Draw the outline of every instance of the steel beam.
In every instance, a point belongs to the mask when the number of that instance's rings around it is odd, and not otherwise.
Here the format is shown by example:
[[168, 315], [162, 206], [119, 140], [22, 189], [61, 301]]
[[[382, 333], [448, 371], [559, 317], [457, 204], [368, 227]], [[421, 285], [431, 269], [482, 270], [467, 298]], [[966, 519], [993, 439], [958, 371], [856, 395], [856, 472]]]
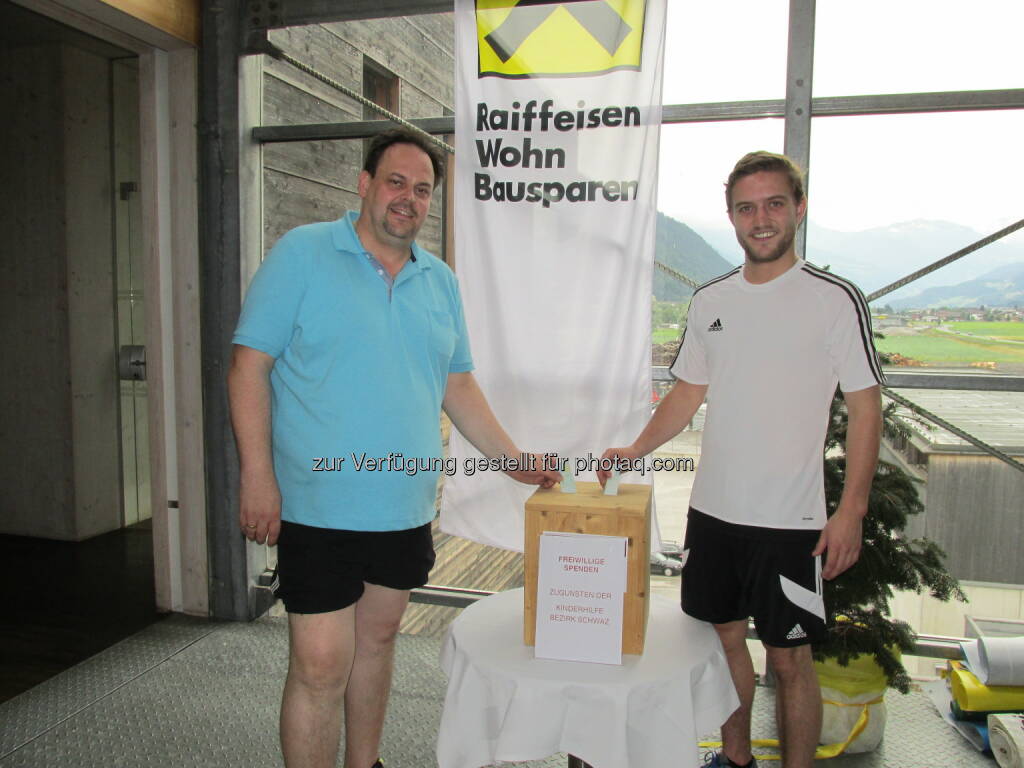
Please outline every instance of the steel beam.
[[1024, 108], [1024, 88], [995, 90], [936, 92], [826, 97], [812, 99], [812, 113], [814, 117], [892, 114], [935, 113], [954, 111], [980, 111]]
[[335, 0], [246, 0], [243, 17], [246, 31], [313, 24], [338, 22], [364, 19], [451, 12], [455, 9], [453, 0], [349, 0], [342, 2]]
[[267, 590], [259, 590], [249, 581], [245, 540], [239, 533], [237, 519], [239, 478], [237, 457], [231, 428], [225, 382], [231, 354], [231, 339], [240, 309], [239, 76], [239, 0], [204, 0], [202, 7], [203, 42], [200, 51], [200, 112], [199, 116], [200, 198], [201, 353], [203, 384], [203, 414], [210, 586], [210, 614], [217, 619], [250, 620], [266, 611], [273, 599]]
[[887, 369], [885, 373], [887, 385], [891, 388], [905, 388], [1017, 392], [1024, 391], [1024, 377], [1000, 375], [968, 373], [945, 373], [898, 371]]
[[[1024, 109], [1024, 89], [971, 92], [949, 92], [818, 98], [811, 101], [812, 116], [853, 116], [857, 115]], [[785, 118], [785, 100], [773, 100], [665, 105], [663, 109], [663, 124], [673, 124], [780, 118]], [[252, 135], [260, 142], [355, 138], [366, 138], [387, 129], [391, 125], [386, 121], [355, 121], [343, 123], [258, 127]], [[434, 135], [454, 133], [454, 116], [411, 120]]]
[[[1015, 392], [1024, 391], [1024, 376], [1013, 376], [993, 374], [911, 371], [905, 370], [895, 370], [888, 368], [884, 371], [888, 387], [894, 389], [907, 388], [981, 391], [994, 391]], [[652, 381], [675, 381], [667, 366], [652, 366]]]
[[770, 100], [663, 105], [662, 120], [663, 124], [693, 123], [760, 119], [785, 117], [785, 101], [782, 99]]
[[[480, 599], [495, 594], [488, 591], [467, 589], [428, 584], [424, 587], [412, 590], [411, 602], [449, 607], [465, 608]], [[935, 658], [959, 660], [963, 658], [960, 644], [965, 639], [955, 637], [924, 635], [915, 635], [915, 648], [910, 655]], [[750, 639], [759, 639], [756, 630], [752, 622], [748, 622], [746, 636]]]
[[[269, 126], [261, 126], [253, 129], [252, 136], [255, 141], [262, 143], [273, 143], [302, 141], [368, 138], [395, 127], [395, 123], [388, 120], [374, 120], [337, 123]], [[408, 121], [426, 132], [436, 135], [454, 134], [454, 116], [414, 119]]]
[[495, 593], [487, 591], [428, 584], [423, 587], [412, 590], [410, 599], [412, 603], [428, 604], [448, 607], [465, 608], [482, 598]]
[[[1024, 89], [1005, 89], [999, 90], [938, 92], [821, 97], [811, 99], [810, 110], [812, 117], [831, 117], [896, 114], [938, 113], [956, 111], [986, 111], [1010, 109], [1024, 109]], [[668, 124], [695, 122], [708, 122], [786, 117], [785, 99], [770, 100], [666, 105], [663, 109], [663, 123]]]
[[[920, 113], [954, 111], [977, 111], [1011, 109], [1024, 109], [1024, 89], [970, 92], [950, 92], [819, 98], [811, 101], [812, 116], [849, 116], [873, 114]], [[663, 124], [675, 124], [775, 118], [785, 118], [785, 100], [765, 100], [760, 101], [707, 103], [668, 105], [663, 108]], [[394, 126], [390, 122], [377, 120], [319, 124], [264, 126], [253, 129], [253, 139], [262, 143], [367, 138]], [[434, 135], [453, 134], [455, 129], [454, 116], [410, 120], [413, 124]]]
[[[805, 194], [809, 193], [809, 162], [811, 133], [813, 56], [814, 50], [815, 0], [790, 0], [786, 87], [784, 144], [784, 154], [805, 171]], [[798, 227], [795, 247], [797, 255], [802, 258], [805, 254], [806, 234], [806, 217]]]

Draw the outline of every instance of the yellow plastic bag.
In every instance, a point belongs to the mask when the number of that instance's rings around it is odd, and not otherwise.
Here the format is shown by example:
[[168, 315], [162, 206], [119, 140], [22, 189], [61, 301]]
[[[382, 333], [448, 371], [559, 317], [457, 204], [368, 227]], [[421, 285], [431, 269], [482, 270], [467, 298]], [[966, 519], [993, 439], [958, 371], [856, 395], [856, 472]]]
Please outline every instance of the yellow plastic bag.
[[821, 743], [828, 745], [845, 745], [840, 751], [854, 753], [871, 751], [877, 747], [883, 737], [887, 715], [884, 696], [887, 685], [885, 674], [872, 656], [863, 655], [852, 658], [848, 666], [841, 666], [834, 658], [814, 664], [822, 690], [823, 708]]
[[[821, 688], [823, 703], [822, 731], [814, 759], [832, 758], [847, 752], [853, 753], [871, 751], [877, 747], [883, 736], [887, 714], [883, 698], [887, 685], [886, 676], [872, 656], [862, 655], [851, 659], [848, 666], [841, 666], [833, 659], [813, 663]], [[753, 739], [751, 743], [754, 748], [766, 747], [779, 748], [778, 739]], [[755, 754], [759, 761], [779, 760], [780, 756], [772, 754]], [[699, 742], [701, 748], [717, 748], [722, 746], [720, 741]]]

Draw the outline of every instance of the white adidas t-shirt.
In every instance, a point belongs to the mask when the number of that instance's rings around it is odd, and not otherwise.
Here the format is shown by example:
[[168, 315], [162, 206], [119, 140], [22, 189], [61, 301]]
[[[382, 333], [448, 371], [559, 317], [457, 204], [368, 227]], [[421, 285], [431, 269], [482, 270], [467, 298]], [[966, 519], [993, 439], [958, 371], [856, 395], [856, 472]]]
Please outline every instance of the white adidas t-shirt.
[[838, 382], [845, 393], [883, 383], [874, 347], [867, 304], [862, 294], [852, 283], [799, 260], [790, 270], [765, 285], [746, 282], [741, 267], [699, 287], [691, 300], [683, 343], [670, 372], [681, 380], [708, 387], [701, 460], [691, 496], [691, 507], [728, 522], [774, 528], [821, 529], [826, 521], [822, 470], [824, 442], [830, 402]]

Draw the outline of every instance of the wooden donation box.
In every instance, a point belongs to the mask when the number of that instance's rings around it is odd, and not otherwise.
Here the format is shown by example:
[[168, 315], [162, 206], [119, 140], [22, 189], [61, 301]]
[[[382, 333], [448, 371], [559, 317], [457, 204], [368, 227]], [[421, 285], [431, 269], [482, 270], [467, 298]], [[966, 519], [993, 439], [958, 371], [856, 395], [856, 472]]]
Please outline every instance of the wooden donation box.
[[639, 654], [643, 651], [648, 614], [650, 575], [649, 566], [652, 486], [648, 485], [620, 484], [618, 495], [605, 495], [597, 482], [577, 482], [577, 493], [562, 493], [557, 486], [550, 489], [538, 489], [526, 503], [525, 538], [524, 640], [527, 645], [535, 645], [540, 535], [548, 531], [624, 537], [628, 539], [626, 592], [624, 596], [623, 617], [622, 654]]

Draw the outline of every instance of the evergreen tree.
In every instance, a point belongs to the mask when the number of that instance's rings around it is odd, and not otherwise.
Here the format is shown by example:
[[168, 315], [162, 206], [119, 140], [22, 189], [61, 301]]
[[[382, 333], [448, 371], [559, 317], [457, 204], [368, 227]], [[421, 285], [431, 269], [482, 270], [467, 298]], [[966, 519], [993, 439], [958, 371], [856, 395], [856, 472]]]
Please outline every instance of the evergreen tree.
[[[842, 575], [824, 583], [828, 635], [825, 641], [813, 647], [816, 660], [833, 657], [844, 667], [854, 655], [871, 654], [885, 673], [889, 685], [904, 693], [909, 691], [910, 679], [895, 649], [906, 652], [913, 650], [913, 631], [907, 623], [890, 618], [889, 602], [896, 590], [928, 591], [931, 596], [943, 601], [951, 599], [966, 600], [957, 580], [945, 571], [945, 553], [935, 542], [925, 539], [908, 539], [904, 533], [908, 518], [923, 511], [912, 478], [898, 466], [880, 461], [875, 475], [863, 524], [863, 546], [858, 561]], [[830, 518], [837, 510], [844, 483], [847, 418], [844, 402], [838, 391], [832, 403], [826, 439], [824, 469], [827, 514]], [[891, 403], [883, 410], [883, 433], [890, 437], [908, 435], [908, 428], [894, 416], [895, 404]]]

